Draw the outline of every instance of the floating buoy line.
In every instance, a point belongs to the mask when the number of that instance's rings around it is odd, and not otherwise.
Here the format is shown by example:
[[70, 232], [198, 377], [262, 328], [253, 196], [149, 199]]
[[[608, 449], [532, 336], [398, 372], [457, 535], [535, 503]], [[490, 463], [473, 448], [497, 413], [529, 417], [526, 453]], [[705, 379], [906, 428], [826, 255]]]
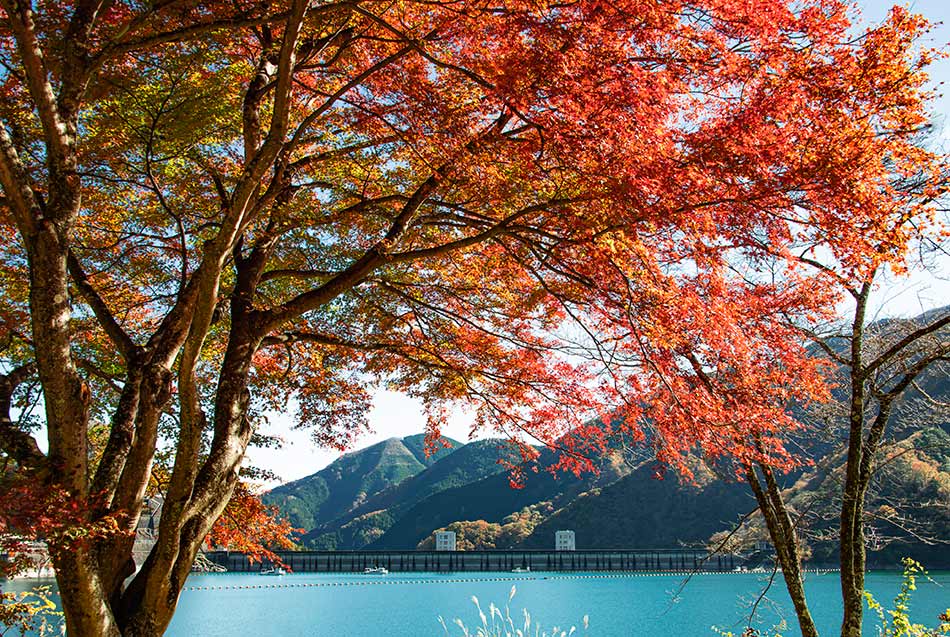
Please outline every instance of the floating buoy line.
[[[559, 574], [551, 575], [537, 575], [522, 577], [492, 577], [431, 579], [427, 578], [413, 579], [385, 579], [294, 583], [248, 584], [213, 586], [185, 586], [183, 591], [210, 591], [233, 590], [329, 588], [363, 586], [468, 583], [561, 580], [613, 579], [637, 577], [683, 577], [734, 574], [768, 574], [772, 571], [763, 571], [719, 572], [713, 571], [685, 572], [619, 572], [600, 574], [570, 575]], [[806, 573], [819, 574], [838, 572], [838, 569], [807, 569]]]
[[[561, 574], [549, 575], [535, 575], [524, 577], [499, 577], [426, 579], [387, 579], [294, 583], [254, 584], [210, 586], [185, 586], [181, 591], [203, 591], [325, 588], [385, 585], [441, 584], [458, 583], [507, 582], [557, 580], [610, 579], [619, 579], [637, 577], [686, 577], [716, 575], [733, 575], [770, 574], [772, 570], [751, 570], [745, 571], [649, 572], [641, 572], [633, 571], [598, 574], [570, 575]], [[840, 572], [839, 569], [804, 569], [803, 573], [820, 575]], [[239, 574], [223, 572], [221, 573], [202, 573], [202, 575], [220, 575]], [[58, 596], [59, 592], [55, 590], [52, 594]]]

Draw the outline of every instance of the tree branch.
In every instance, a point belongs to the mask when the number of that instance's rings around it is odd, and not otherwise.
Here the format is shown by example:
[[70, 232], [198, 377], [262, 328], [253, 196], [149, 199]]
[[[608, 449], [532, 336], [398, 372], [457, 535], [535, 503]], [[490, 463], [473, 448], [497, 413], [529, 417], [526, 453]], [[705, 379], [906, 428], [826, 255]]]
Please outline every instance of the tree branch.
[[21, 233], [27, 235], [33, 233], [36, 219], [41, 216], [42, 203], [37, 194], [30, 185], [32, 181], [21, 162], [12, 139], [5, 126], [0, 125], [0, 182], [6, 195], [5, 202], [10, 208], [13, 213]]
[[919, 339], [936, 332], [950, 324], [950, 311], [946, 315], [939, 319], [910, 333], [895, 343], [884, 352], [879, 355], [864, 368], [865, 374], [869, 375], [883, 365], [887, 364], [889, 360], [899, 353], [905, 348]]
[[8, 23], [14, 35], [17, 51], [20, 57], [26, 75], [27, 85], [41, 122], [48, 151], [50, 165], [59, 169], [72, 154], [71, 144], [66, 135], [67, 128], [59, 113], [53, 89], [49, 81], [47, 68], [39, 41], [36, 34], [31, 3], [23, 0], [0, 0], [0, 4], [8, 15]]
[[268, 16], [261, 16], [253, 18], [232, 18], [184, 27], [180, 29], [161, 32], [149, 36], [122, 42], [115, 41], [101, 50], [92, 60], [94, 66], [99, 67], [108, 61], [129, 53], [146, 49], [163, 44], [190, 40], [212, 31], [223, 29], [236, 29], [257, 26], [268, 23], [280, 21], [288, 16], [288, 11]]
[[126, 362], [133, 356], [137, 346], [119, 324], [103, 299], [89, 281], [87, 276], [72, 250], [67, 254], [67, 264], [71, 277], [85, 300], [89, 305], [100, 324]]

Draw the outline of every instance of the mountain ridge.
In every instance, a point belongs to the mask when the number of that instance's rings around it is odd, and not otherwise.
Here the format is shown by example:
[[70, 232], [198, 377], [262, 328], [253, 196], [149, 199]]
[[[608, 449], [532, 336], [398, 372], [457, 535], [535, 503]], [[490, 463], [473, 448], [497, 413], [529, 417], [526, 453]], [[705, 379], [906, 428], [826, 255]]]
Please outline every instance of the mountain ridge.
[[404, 438], [390, 438], [361, 449], [346, 453], [326, 467], [313, 474], [276, 487], [263, 495], [264, 504], [278, 507], [295, 528], [312, 529], [324, 520], [332, 520], [359, 505], [369, 497], [382, 490], [424, 470], [433, 463], [455, 451], [461, 443], [446, 438], [451, 447], [439, 449], [429, 457], [419, 458], [419, 434]]
[[[483, 439], [421, 458], [422, 434], [401, 439], [392, 439], [342, 457], [335, 464], [307, 478], [277, 488], [264, 498], [306, 529], [300, 540], [305, 549], [412, 549], [426, 541], [435, 530], [454, 524], [481, 529], [478, 542], [512, 544], [512, 548], [552, 548], [555, 530], [574, 529], [578, 548], [670, 548], [707, 545], [710, 537], [729, 528], [756, 507], [746, 484], [718, 478], [698, 460], [698, 480], [689, 484], [671, 474], [664, 480], [655, 480], [655, 466], [649, 463], [628, 468], [617, 451], [603, 459], [600, 474], [552, 474], [547, 470], [557, 462], [556, 452], [543, 448], [535, 473], [528, 472], [524, 489], [512, 490], [499, 458], [504, 452], [504, 442]], [[950, 380], [941, 368], [927, 371], [896, 408], [890, 444], [914, 447], [906, 452], [913, 462], [898, 462], [884, 477], [893, 483], [881, 488], [881, 498], [869, 500], [872, 515], [888, 514], [887, 501], [902, 493], [922, 494], [934, 501], [919, 513], [945, 537], [950, 520], [950, 421], [921, 412], [927, 399], [950, 403]], [[845, 438], [833, 421], [795, 434], [792, 444], [812, 456], [814, 466], [805, 465], [782, 478], [790, 504], [805, 509], [805, 495], [824, 489], [832, 503], [839, 496], [816, 474], [820, 465], [834, 465]], [[923, 549], [893, 530], [897, 543], [880, 557], [890, 559], [901, 551], [924, 557], [929, 565], [950, 566], [950, 553]], [[825, 540], [814, 544], [816, 558], [829, 560], [836, 549]], [[802, 411], [794, 415], [807, 423], [810, 416]], [[893, 324], [914, 319], [889, 319]], [[314, 504], [307, 510], [308, 497]]]

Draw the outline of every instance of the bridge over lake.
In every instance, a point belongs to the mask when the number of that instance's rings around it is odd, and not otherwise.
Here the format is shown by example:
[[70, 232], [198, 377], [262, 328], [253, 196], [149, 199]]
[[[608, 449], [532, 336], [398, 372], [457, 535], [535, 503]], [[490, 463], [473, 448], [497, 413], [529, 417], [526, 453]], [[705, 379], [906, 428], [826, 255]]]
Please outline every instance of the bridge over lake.
[[[701, 549], [617, 549], [613, 550], [578, 550], [572, 551], [528, 550], [434, 551], [413, 550], [404, 551], [370, 550], [344, 551], [281, 551], [275, 552], [283, 562], [295, 572], [362, 572], [365, 568], [384, 567], [392, 572], [469, 572], [509, 571], [520, 569], [535, 571], [699, 571], [722, 572], [734, 570], [746, 562], [741, 556], [727, 555], [710, 555]], [[260, 570], [261, 564], [243, 553], [222, 551], [209, 551], [204, 554], [210, 561], [232, 572], [251, 572]]]

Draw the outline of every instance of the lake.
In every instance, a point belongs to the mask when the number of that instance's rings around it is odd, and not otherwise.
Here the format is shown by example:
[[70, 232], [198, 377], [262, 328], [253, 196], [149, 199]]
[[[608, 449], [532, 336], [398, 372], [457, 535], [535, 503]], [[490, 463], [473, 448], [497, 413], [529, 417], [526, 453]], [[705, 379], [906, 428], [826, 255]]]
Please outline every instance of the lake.
[[[574, 625], [583, 636], [582, 617], [588, 614], [590, 637], [714, 636], [713, 626], [740, 634], [751, 603], [768, 577], [762, 574], [695, 574], [678, 596], [674, 595], [685, 578], [675, 574], [567, 573], [467, 573], [451, 574], [401, 573], [384, 576], [302, 573], [273, 578], [250, 574], [192, 574], [167, 635], [171, 637], [361, 637], [372, 635], [391, 637], [445, 636], [437, 616], [444, 617], [452, 637], [463, 633], [453, 622], [458, 617], [473, 631], [480, 621], [471, 597], [476, 596], [487, 616], [490, 601], [503, 608], [513, 585], [517, 591], [510, 608], [517, 627], [523, 622], [522, 609], [527, 609], [534, 623], [549, 631], [555, 625], [567, 631]], [[836, 635], [841, 617], [837, 574], [809, 574], [806, 585], [814, 617], [822, 635]], [[931, 574], [932, 582], [919, 580], [910, 609], [913, 620], [935, 626], [937, 614], [950, 607], [950, 571]], [[784, 635], [794, 635], [798, 627], [779, 575], [766, 600], [760, 603], [757, 626], [770, 628], [785, 617], [790, 624]], [[899, 572], [871, 572], [866, 583], [869, 589], [888, 608], [901, 583]], [[868, 617], [865, 635], [877, 635], [875, 619]], [[30, 586], [27, 581], [10, 582], [10, 589]]]

